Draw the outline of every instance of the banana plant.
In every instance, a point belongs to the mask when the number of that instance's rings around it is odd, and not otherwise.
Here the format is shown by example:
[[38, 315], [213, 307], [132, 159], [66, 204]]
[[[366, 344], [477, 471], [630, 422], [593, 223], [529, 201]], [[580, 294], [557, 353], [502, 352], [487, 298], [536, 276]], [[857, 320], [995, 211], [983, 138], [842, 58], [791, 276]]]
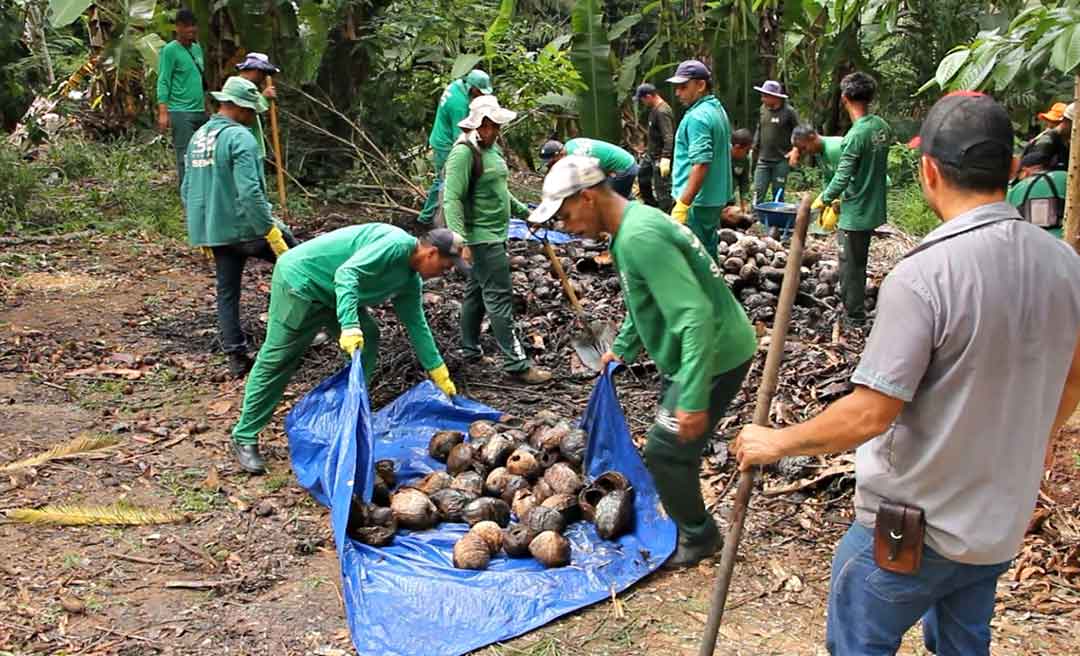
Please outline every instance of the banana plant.
[[621, 137], [621, 119], [618, 110], [620, 103], [616, 95], [611, 64], [611, 47], [603, 21], [603, 12], [598, 0], [577, 0], [571, 15], [572, 37], [571, 60], [587, 88], [578, 94], [578, 107], [582, 132], [586, 136], [611, 142], [618, 143]]

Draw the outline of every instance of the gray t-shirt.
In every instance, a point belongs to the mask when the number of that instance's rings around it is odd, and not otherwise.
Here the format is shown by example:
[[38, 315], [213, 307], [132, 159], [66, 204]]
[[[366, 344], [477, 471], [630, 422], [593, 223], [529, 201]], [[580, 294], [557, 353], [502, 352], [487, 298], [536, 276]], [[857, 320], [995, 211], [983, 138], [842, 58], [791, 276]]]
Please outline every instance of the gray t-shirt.
[[852, 382], [907, 402], [890, 430], [857, 448], [855, 514], [863, 525], [872, 526], [881, 498], [921, 507], [926, 513], [928, 546], [953, 561], [972, 564], [995, 564], [1014, 558], [1035, 504], [1043, 468], [1044, 453], [1080, 332], [1080, 258], [1069, 246], [1039, 228], [1020, 220], [989, 222], [1018, 215], [1014, 208], [1004, 202], [980, 206], [936, 228], [922, 242], [926, 247], [901, 261], [886, 279], [881, 290], [876, 321]]

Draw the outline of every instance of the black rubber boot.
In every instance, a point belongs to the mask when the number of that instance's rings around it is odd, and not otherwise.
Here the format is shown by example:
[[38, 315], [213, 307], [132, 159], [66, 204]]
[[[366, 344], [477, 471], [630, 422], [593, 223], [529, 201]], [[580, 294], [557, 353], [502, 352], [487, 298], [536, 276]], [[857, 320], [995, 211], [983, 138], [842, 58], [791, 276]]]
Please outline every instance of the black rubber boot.
[[244, 378], [253, 366], [253, 360], [243, 352], [233, 352], [228, 354], [228, 365], [230, 373], [235, 379]]
[[705, 540], [693, 543], [685, 541], [680, 537], [676, 551], [663, 565], [663, 569], [677, 569], [691, 567], [697, 564], [704, 559], [717, 554], [723, 547], [723, 537], [713, 523], [713, 532]]
[[261, 474], [266, 472], [266, 463], [261, 454], [257, 444], [240, 444], [232, 442], [232, 449], [241, 468], [245, 471], [252, 474]]

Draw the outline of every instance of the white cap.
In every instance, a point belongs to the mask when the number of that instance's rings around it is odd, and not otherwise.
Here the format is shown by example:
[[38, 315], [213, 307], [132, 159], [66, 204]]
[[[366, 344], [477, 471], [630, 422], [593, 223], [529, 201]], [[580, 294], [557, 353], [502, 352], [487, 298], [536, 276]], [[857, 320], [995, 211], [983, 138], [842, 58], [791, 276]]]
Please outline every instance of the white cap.
[[605, 181], [607, 177], [596, 158], [579, 155], [571, 155], [563, 158], [553, 165], [544, 180], [541, 204], [527, 217], [530, 223], [540, 224], [548, 221], [557, 214], [564, 200], [585, 189], [591, 188]]
[[1064, 111], [1063, 115], [1066, 120], [1072, 121], [1076, 120], [1074, 119], [1075, 114], [1077, 102], [1073, 102], [1068, 105]]
[[469, 108], [470, 112], [468, 116], [459, 122], [458, 126], [464, 129], [477, 129], [482, 123], [485, 117], [499, 125], [506, 124], [517, 116], [516, 112], [501, 107], [495, 95], [481, 95], [471, 101]]

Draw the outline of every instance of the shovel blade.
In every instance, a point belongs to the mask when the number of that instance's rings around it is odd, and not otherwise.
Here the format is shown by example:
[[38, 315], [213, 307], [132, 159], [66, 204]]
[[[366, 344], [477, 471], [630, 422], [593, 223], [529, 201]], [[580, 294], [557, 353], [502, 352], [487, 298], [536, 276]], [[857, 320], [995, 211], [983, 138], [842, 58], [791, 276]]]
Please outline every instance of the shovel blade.
[[571, 342], [575, 351], [585, 366], [597, 372], [601, 371], [600, 361], [603, 354], [610, 350], [617, 333], [615, 326], [610, 323], [598, 321], [590, 323], [588, 328], [577, 333]]

